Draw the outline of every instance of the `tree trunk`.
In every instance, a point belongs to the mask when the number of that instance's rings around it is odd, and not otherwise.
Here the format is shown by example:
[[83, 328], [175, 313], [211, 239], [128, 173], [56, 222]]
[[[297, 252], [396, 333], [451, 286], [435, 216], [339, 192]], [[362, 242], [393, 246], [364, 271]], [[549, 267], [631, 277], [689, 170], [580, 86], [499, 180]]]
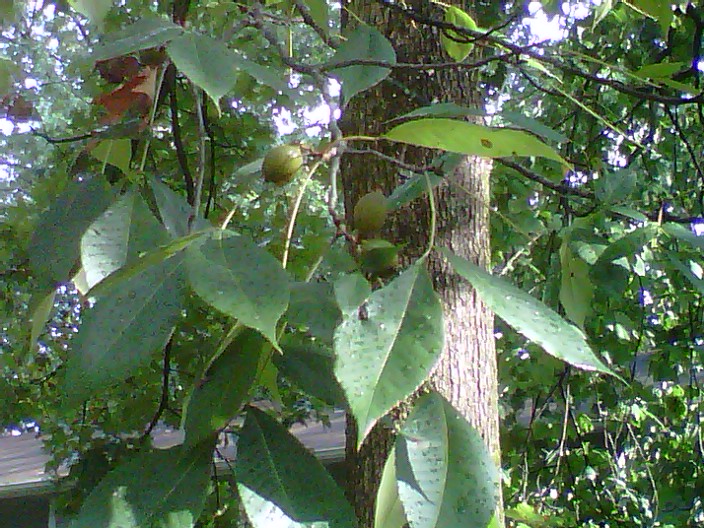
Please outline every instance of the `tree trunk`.
[[[499, 463], [499, 450], [497, 370], [493, 332], [493, 317], [468, 285], [434, 251], [427, 264], [444, 307], [446, 342], [442, 356], [431, 377], [430, 385], [446, 398], [477, 428]], [[388, 120], [411, 110], [437, 102], [451, 101], [481, 109], [482, 101], [476, 81], [467, 69], [447, 68], [430, 71], [396, 69], [389, 78], [376, 87], [354, 98], [343, 111], [341, 127], [345, 135], [378, 135], [389, 128]], [[489, 262], [489, 177], [492, 163], [488, 160], [471, 157], [461, 161], [452, 175], [435, 190], [437, 227], [436, 246], [448, 248], [459, 255], [485, 267]], [[394, 44], [399, 62], [422, 63], [449, 61], [441, 49], [439, 34], [427, 27], [414, 24], [402, 14], [393, 13], [373, 0], [347, 0], [343, 5], [342, 30], [347, 31], [357, 24], [356, 17], [381, 31]], [[362, 527], [373, 527], [374, 501], [382, 469], [393, 440], [391, 430], [382, 426], [375, 427], [358, 453], [355, 449], [356, 425], [350, 421], [348, 425], [347, 457], [349, 472], [349, 497], [354, 505]], [[348, 225], [353, 227], [351, 213], [358, 197], [378, 188], [388, 195], [401, 181], [398, 166], [373, 155], [347, 154], [343, 160], [342, 180]], [[423, 253], [428, 244], [431, 214], [427, 199], [421, 199], [394, 215], [385, 234], [393, 241], [408, 244], [403, 252], [408, 263]], [[373, 146], [385, 154], [417, 166], [426, 166], [437, 152], [391, 144]], [[433, 18], [442, 18], [442, 11], [425, 0], [407, 0], [405, 4]], [[502, 507], [498, 506], [498, 519], [503, 521]]]

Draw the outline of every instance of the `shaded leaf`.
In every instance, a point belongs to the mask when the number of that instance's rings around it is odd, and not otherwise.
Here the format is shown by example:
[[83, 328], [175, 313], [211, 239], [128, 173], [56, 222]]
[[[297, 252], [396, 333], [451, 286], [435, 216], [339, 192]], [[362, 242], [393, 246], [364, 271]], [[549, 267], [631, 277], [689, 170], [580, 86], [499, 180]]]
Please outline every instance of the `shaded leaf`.
[[[396, 64], [396, 54], [393, 47], [386, 37], [375, 28], [364, 24], [359, 24], [339, 47], [331, 60], [331, 65], [351, 60], [376, 60], [391, 64]], [[331, 70], [332, 74], [339, 79], [342, 84], [342, 93], [345, 101], [349, 101], [357, 94], [374, 86], [387, 77], [391, 70], [385, 67], [375, 66], [354, 65]]]
[[291, 325], [306, 328], [310, 334], [321, 339], [327, 343], [332, 343], [334, 332], [341, 319], [341, 315], [334, 296], [333, 285], [327, 282], [292, 283], [290, 292], [291, 296], [287, 313], [287, 322]]
[[491, 454], [486, 447], [480, 435], [452, 405], [435, 392], [423, 396], [417, 400], [411, 413], [402, 426], [396, 445], [396, 471], [399, 495], [411, 528], [454, 528], [460, 526], [487, 526], [495, 510], [499, 494], [499, 474]]
[[167, 52], [178, 69], [182, 72], [194, 83], [207, 92], [217, 107], [221, 97], [232, 89], [237, 79], [236, 72], [236, 58], [234, 54], [223, 42], [210, 37], [189, 32], [185, 33], [171, 41], [167, 47]]
[[317, 398], [332, 406], [343, 406], [345, 402], [344, 394], [334, 375], [334, 358], [331, 349], [315, 341], [289, 338], [280, 344], [284, 354], [273, 354], [273, 360], [280, 373], [308, 394]]
[[442, 182], [443, 178], [435, 174], [419, 174], [415, 174], [398, 187], [397, 186], [387, 200], [387, 207], [391, 210], [395, 210], [427, 194], [428, 190], [428, 185], [427, 180], [430, 179], [431, 188], [434, 188]]
[[335, 299], [342, 313], [348, 315], [352, 312], [356, 311], [368, 298], [371, 294], [371, 286], [367, 280], [359, 273], [353, 273], [342, 276], [334, 282], [334, 287]]
[[256, 331], [245, 329], [209, 366], [195, 387], [185, 407], [185, 415], [182, 426], [185, 432], [185, 445], [190, 446], [197, 444], [212, 436], [226, 426], [237, 414], [246, 400], [255, 378], [260, 357], [266, 342]]
[[560, 301], [565, 311], [566, 316], [578, 326], [583, 329], [586, 317], [592, 312], [592, 300], [594, 292], [594, 288], [589, 276], [589, 265], [572, 253], [568, 243], [563, 243], [560, 249], [561, 275]]
[[164, 225], [169, 233], [173, 238], [183, 237], [189, 234], [189, 222], [192, 222], [192, 230], [209, 229], [212, 225], [200, 216], [193, 221], [190, 219], [193, 213], [193, 209], [187, 202], [183, 196], [175, 192], [164, 183], [152, 178], [149, 182], [154, 195], [161, 218]]
[[201, 298], [219, 310], [236, 319], [244, 325], [258, 330], [273, 343], [277, 343], [276, 324], [288, 306], [289, 298], [288, 276], [276, 259], [266, 251], [247, 238], [230, 232], [219, 231], [197, 247], [188, 248], [188, 269], [191, 286]]
[[493, 128], [458, 120], [439, 118], [427, 118], [399, 124], [381, 137], [391, 140], [423, 147], [440, 149], [452, 152], [494, 158], [517, 156], [531, 156], [542, 157], [560, 162], [566, 166], [570, 166], [557, 152], [532, 134], [522, 131], [509, 129]]
[[[442, 308], [423, 263], [417, 263], [409, 268], [387, 285], [373, 292], [366, 303], [364, 318], [356, 309], [349, 310], [350, 302], [344, 298], [343, 321], [336, 330], [334, 343], [335, 357], [335, 373], [346, 394], [351, 410], [359, 425], [358, 444], [362, 442], [375, 423], [400, 401], [412, 393], [428, 375], [443, 347], [444, 339]], [[339, 280], [336, 284], [336, 294], [340, 302]]]
[[42, 214], [36, 227], [29, 246], [30, 263], [37, 279], [44, 285], [53, 287], [55, 283], [66, 281], [70, 278], [70, 272], [79, 259], [81, 237], [92, 222], [108, 208], [115, 198], [105, 180], [98, 176], [80, 181], [71, 182], [60, 196], [55, 199], [49, 209]]
[[451, 263], [455, 271], [471, 283], [486, 304], [509, 325], [529, 339], [540, 345], [548, 354], [585, 370], [594, 370], [615, 375], [597, 357], [587, 343], [585, 335], [576, 327], [568, 323], [546, 305], [499, 277], [492, 276], [482, 269], [446, 249], [441, 250]]
[[155, 450], [139, 453], [119, 465], [104, 477], [85, 500], [78, 515], [70, 522], [67, 528], [192, 528], [203, 509], [209, 489], [213, 447], [212, 443], [208, 443], [188, 452], [179, 446], [164, 450]]
[[704, 251], [704, 236], [698, 236], [690, 229], [688, 229], [681, 225], [673, 223], [668, 223], [663, 225], [663, 229], [666, 233], [675, 238], [686, 243], [690, 246], [701, 251]]
[[291, 528], [352, 528], [356, 526], [355, 516], [343, 493], [323, 466], [298, 440], [281, 425], [265, 413], [255, 408], [250, 408], [238, 441], [237, 463], [235, 469], [239, 494], [250, 522], [254, 528], [269, 528], [276, 526]]
[[180, 314], [182, 307], [183, 283], [183, 256], [179, 255], [147, 268], [100, 296], [92, 308], [83, 313], [79, 332], [71, 342], [62, 388], [69, 404], [76, 403], [85, 399], [107, 386], [122, 380], [150, 361], [154, 353], [165, 345]]
[[183, 33], [184, 29], [164, 17], [148, 15], [142, 17], [137, 21], [117, 32], [111, 33], [104, 36], [101, 43], [89, 57], [94, 61], [100, 61], [133, 53], [141, 50], [160, 46]]

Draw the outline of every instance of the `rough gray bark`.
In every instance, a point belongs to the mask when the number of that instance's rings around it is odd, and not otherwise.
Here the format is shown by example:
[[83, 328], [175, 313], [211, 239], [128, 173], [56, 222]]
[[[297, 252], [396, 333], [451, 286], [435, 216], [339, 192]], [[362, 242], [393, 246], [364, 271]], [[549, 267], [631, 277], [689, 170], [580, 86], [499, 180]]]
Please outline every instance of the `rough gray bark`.
[[[441, 358], [433, 373], [430, 385], [448, 399], [478, 430], [499, 461], [499, 450], [497, 369], [493, 333], [493, 317], [466, 282], [459, 278], [437, 254], [432, 254], [428, 264], [435, 286], [443, 301], [445, 318], [446, 345]], [[413, 70], [396, 70], [388, 80], [352, 100], [344, 111], [341, 125], [345, 135], [378, 135], [388, 128], [387, 120], [433, 102], [451, 101], [470, 106], [481, 107], [481, 98], [476, 81], [467, 70], [443, 69], [432, 72]], [[459, 165], [452, 176], [436, 189], [437, 247], [447, 247], [459, 255], [483, 266], [489, 263], [489, 188], [490, 160], [466, 157]], [[380, 30], [394, 44], [399, 62], [432, 62], [449, 60], [441, 51], [439, 35], [426, 27], [417, 26], [401, 15], [392, 13], [374, 0], [348, 0], [343, 7], [343, 27], [352, 28], [357, 17]], [[350, 423], [348, 429], [349, 498], [354, 505], [362, 527], [373, 526], [374, 500], [383, 465], [393, 440], [390, 430], [377, 426], [358, 453], [354, 450], [355, 425]], [[359, 196], [379, 188], [388, 195], [400, 182], [398, 168], [389, 162], [370, 155], [347, 154], [343, 161], [342, 180], [348, 225], [352, 223], [351, 212]], [[393, 241], [408, 244], [404, 254], [408, 262], [422, 254], [428, 244], [430, 211], [427, 200], [423, 198], [393, 217], [387, 235]], [[396, 145], [374, 145], [384, 153], [415, 165], [426, 165], [435, 152]], [[405, 1], [407, 5], [439, 19], [443, 13], [426, 1]]]

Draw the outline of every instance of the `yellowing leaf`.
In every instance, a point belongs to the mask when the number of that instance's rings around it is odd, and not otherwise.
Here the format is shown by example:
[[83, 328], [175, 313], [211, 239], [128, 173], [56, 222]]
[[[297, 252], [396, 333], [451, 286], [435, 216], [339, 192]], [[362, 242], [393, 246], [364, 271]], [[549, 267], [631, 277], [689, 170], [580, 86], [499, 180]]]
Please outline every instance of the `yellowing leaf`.
[[382, 136], [389, 140], [464, 154], [495, 158], [518, 156], [535, 156], [555, 160], [570, 168], [570, 166], [555, 150], [530, 133], [513, 129], [493, 128], [458, 120], [442, 118], [431, 118], [412, 121], [398, 125]]
[[[452, 30], [443, 30], [441, 37], [441, 43], [444, 49], [451, 58], [458, 62], [464, 60], [471, 51], [474, 45], [471, 41], [472, 38]], [[473, 30], [478, 30], [477, 24], [471, 16], [462, 10], [453, 6], [449, 6], [445, 12], [444, 21], [455, 26]]]
[[105, 140], [98, 143], [91, 151], [91, 155], [103, 163], [112, 165], [120, 169], [123, 173], [128, 174], [130, 170], [130, 161], [132, 152], [131, 147], [131, 140], [127, 139], [121, 139], [117, 140]]

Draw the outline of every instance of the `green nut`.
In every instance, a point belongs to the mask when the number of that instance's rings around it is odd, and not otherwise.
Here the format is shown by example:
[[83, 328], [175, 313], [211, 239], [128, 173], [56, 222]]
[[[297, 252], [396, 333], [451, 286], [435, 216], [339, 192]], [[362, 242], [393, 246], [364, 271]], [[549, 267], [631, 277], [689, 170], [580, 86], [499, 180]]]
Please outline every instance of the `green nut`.
[[362, 196], [358, 201], [354, 208], [353, 214], [354, 226], [362, 237], [375, 233], [381, 230], [385, 222], [387, 215], [387, 199], [380, 191], [375, 191]]
[[303, 164], [303, 156], [300, 147], [296, 145], [282, 145], [273, 148], [267, 153], [263, 161], [262, 168], [262, 174], [265, 181], [281, 186], [291, 181]]

